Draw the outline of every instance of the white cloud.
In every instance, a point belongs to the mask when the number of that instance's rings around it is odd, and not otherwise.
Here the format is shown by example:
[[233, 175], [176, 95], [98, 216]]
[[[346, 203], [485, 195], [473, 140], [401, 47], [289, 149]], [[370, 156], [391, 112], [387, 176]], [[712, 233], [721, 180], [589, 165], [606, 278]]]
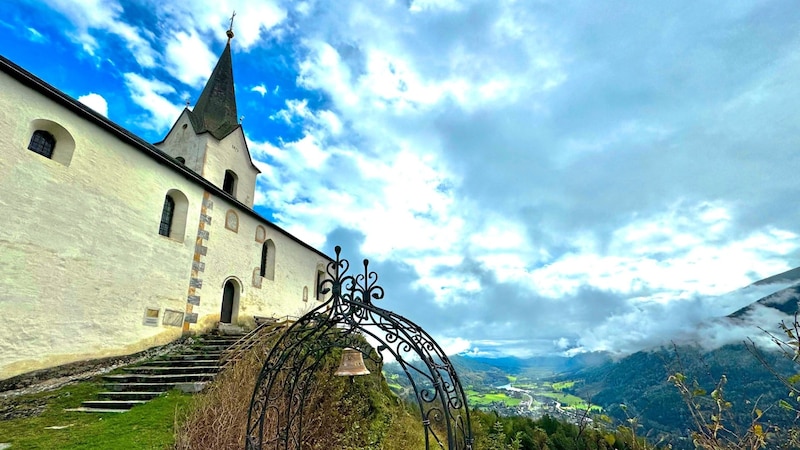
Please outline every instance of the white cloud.
[[210, 76], [218, 57], [211, 52], [202, 38], [194, 31], [190, 32], [178, 31], [167, 42], [165, 53], [167, 63], [166, 68], [171, 75], [185, 84], [196, 87], [203, 86]]
[[41, 33], [36, 29], [32, 27], [27, 27], [26, 30], [28, 31], [29, 39], [34, 42], [40, 43], [44, 43], [48, 42], [48, 38]]
[[157, 62], [157, 55], [149, 41], [155, 37], [154, 33], [144, 28], [126, 23], [122, 17], [124, 9], [119, 3], [113, 0], [45, 0], [48, 6], [66, 16], [76, 28], [71, 34], [74, 40], [82, 44], [85, 51], [91, 55], [95, 55], [102, 45], [98, 41], [96, 37], [92, 34], [92, 30], [101, 30], [121, 38], [131, 54], [140, 65], [147, 68], [154, 67]]
[[183, 109], [182, 107], [171, 102], [165, 95], [172, 94], [176, 92], [173, 87], [163, 82], [156, 80], [148, 79], [134, 73], [124, 73], [125, 84], [130, 94], [132, 100], [146, 111], [148, 115], [143, 121], [139, 122], [139, 126], [157, 131], [165, 131], [176, 120]]
[[461, 353], [466, 351], [471, 348], [471, 343], [467, 340], [458, 337], [454, 338], [445, 336], [442, 336], [435, 339], [446, 355], [453, 355]]
[[260, 94], [261, 94], [262, 98], [267, 92], [267, 88], [263, 85], [265, 84], [262, 84], [254, 86], [250, 89], [252, 92], [256, 92]]
[[751, 282], [753, 272], [763, 278], [787, 269], [783, 256], [800, 248], [796, 234], [767, 229], [758, 230], [734, 240], [727, 239], [723, 234], [732, 224], [733, 218], [723, 206], [706, 203], [694, 207], [674, 206], [671, 210], [658, 216], [639, 219], [614, 232], [605, 252], [599, 251], [599, 245], [568, 254], [529, 274], [534, 287], [542, 295], [557, 297], [573, 294], [580, 288], [588, 286], [625, 295], [633, 295], [644, 290], [666, 299], [682, 298], [688, 295], [718, 295], [746, 285]]
[[[633, 349], [688, 329], [713, 314], [726, 314], [725, 308], [702, 301], [791, 267], [791, 255], [798, 255], [797, 228], [760, 221], [737, 189], [742, 180], [715, 178], [719, 173], [747, 173], [735, 156], [725, 156], [714, 139], [697, 148], [690, 138], [699, 133], [681, 113], [671, 117], [650, 111], [668, 80], [659, 89], [626, 77], [621, 61], [641, 71], [639, 54], [632, 55], [628, 46], [642, 47], [637, 40], [603, 26], [603, 41], [572, 41], [585, 27], [565, 29], [546, 12], [514, 2], [493, 5], [415, 1], [412, 21], [401, 5], [361, 5], [303, 15], [313, 22], [300, 24], [299, 85], [324, 94], [324, 109], [306, 100], [291, 100], [273, 118], [302, 131], [300, 138], [261, 145], [260, 160], [265, 169], [258, 197], [288, 229], [318, 244], [337, 229], [354, 229], [364, 234], [361, 251], [371, 258], [410, 267], [416, 277], [408, 285], [422, 293], [427, 308], [459, 304], [447, 336], [471, 342], [523, 340], [514, 350], [520, 354], [557, 348], [562, 350]], [[661, 99], [667, 110], [682, 110], [673, 97]], [[715, 109], [692, 100], [695, 109]], [[424, 308], [398, 304], [412, 311], [425, 312]], [[780, 218], [787, 208], [772, 213]]]
[[177, 30], [189, 30], [193, 33], [218, 36], [220, 40], [225, 39], [225, 31], [228, 27], [232, 11], [236, 12], [233, 27], [235, 35], [236, 48], [248, 50], [260, 43], [265, 32], [276, 33], [276, 28], [286, 20], [287, 12], [280, 2], [271, 0], [199, 0], [191, 2], [161, 2], [156, 5], [157, 12]]
[[417, 13], [427, 10], [441, 9], [451, 11], [461, 10], [464, 6], [458, 0], [413, 0], [410, 4], [409, 10], [412, 12]]
[[[392, 287], [412, 291], [415, 301], [396, 304], [408, 317], [446, 310], [429, 321], [442, 339], [488, 353], [497, 345], [517, 353], [606, 349], [629, 351], [677, 333], [688, 333], [701, 321], [757, 299], [761, 291], [734, 298], [716, 296], [796, 265], [800, 256], [796, 172], [800, 137], [789, 124], [800, 122], [794, 103], [800, 102], [800, 63], [790, 24], [800, 13], [785, 9], [786, 23], [755, 20], [761, 7], [745, 15], [696, 3], [668, 4], [656, 18], [648, 1], [615, 11], [589, 3], [554, 7], [533, 2], [456, 2], [445, 0], [402, 2], [349, 2], [335, 7], [307, 1], [289, 7], [275, 1], [162, 2], [155, 6], [159, 33], [125, 23], [122, 6], [113, 2], [101, 12], [97, 2], [82, 1], [69, 11], [64, 0], [50, 1], [76, 25], [68, 30], [91, 52], [102, 52], [104, 35], [119, 36], [145, 67], [164, 66], [172, 77], [193, 87], [205, 82], [222, 45], [230, 11], [236, 10], [234, 58], [260, 58], [265, 48], [280, 49], [280, 70], [258, 72], [243, 84], [253, 92], [291, 95], [280, 112], [263, 109], [268, 101], [240, 103], [241, 113], [270, 119], [269, 132], [283, 127], [285, 134], [267, 136], [257, 121], [248, 122], [252, 153], [261, 172], [255, 204], [269, 209], [280, 224], [310, 244], [320, 246], [342, 229], [363, 233], [360, 251], [375, 261], [409, 268], [408, 279]], [[180, 113], [175, 86], [156, 81], [156, 70], [124, 75], [132, 100], [152, 113], [143, 126], [164, 130]], [[149, 48], [157, 33], [166, 42], [163, 56]], [[710, 324], [714, 343], [729, 338]], [[278, 80], [272, 77], [288, 67], [298, 71]]]
[[104, 116], [107, 116], [108, 110], [108, 106], [107, 102], [104, 97], [98, 94], [94, 93], [90, 93], [79, 97], [77, 100], [93, 109], [97, 112]]

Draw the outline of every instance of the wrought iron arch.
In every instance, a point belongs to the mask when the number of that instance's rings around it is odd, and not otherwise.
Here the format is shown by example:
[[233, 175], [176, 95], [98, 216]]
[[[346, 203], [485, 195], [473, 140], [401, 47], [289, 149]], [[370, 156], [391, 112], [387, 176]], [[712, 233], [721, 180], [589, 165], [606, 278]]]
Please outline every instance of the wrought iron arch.
[[[321, 283], [322, 292], [331, 294], [329, 299], [299, 319], [284, 332], [269, 351], [252, 395], [248, 417], [246, 450], [278, 450], [299, 449], [304, 446], [302, 417], [310, 384], [325, 355], [335, 348], [353, 347], [375, 362], [382, 363], [384, 354], [389, 354], [398, 362], [410, 382], [424, 431], [426, 448], [446, 448], [452, 450], [473, 450], [473, 439], [466, 397], [455, 370], [444, 352], [431, 336], [415, 323], [395, 313], [375, 306], [372, 301], [384, 298], [384, 289], [377, 284], [378, 275], [368, 269], [368, 260], [364, 260], [364, 273], [349, 275], [350, 262], [340, 257], [341, 247], [335, 246], [336, 259], [327, 265], [328, 278]], [[379, 343], [374, 351], [368, 341]]]

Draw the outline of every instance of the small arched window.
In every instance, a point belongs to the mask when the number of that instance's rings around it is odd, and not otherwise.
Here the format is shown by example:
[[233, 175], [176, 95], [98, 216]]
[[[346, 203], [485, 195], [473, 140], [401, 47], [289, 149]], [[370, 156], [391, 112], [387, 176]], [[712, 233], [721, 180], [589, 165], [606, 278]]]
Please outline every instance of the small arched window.
[[32, 134], [28, 149], [48, 158], [52, 158], [52, 155], [55, 148], [56, 141], [54, 136], [49, 132], [42, 130], [37, 130]]
[[226, 170], [224, 177], [223, 186], [223, 191], [229, 194], [235, 198], [236, 191], [237, 177], [235, 173], [230, 170]]
[[68, 167], [70, 164], [75, 151], [76, 145], [75, 140], [68, 130], [59, 124], [47, 119], [34, 119], [29, 124], [27, 138], [29, 138], [28, 143], [20, 142], [20, 146], [27, 145], [27, 149], [44, 157]]
[[271, 239], [265, 241], [262, 245], [262, 251], [260, 269], [260, 276], [270, 280], [274, 280], [275, 270], [275, 247], [274, 243]]
[[324, 298], [323, 290], [321, 285], [325, 278], [325, 272], [322, 271], [321, 268], [318, 268], [317, 271], [315, 283], [315, 297], [318, 301], [322, 301]]
[[261, 264], [260, 269], [260, 276], [264, 277], [266, 273], [267, 264], [269, 253], [269, 249], [267, 243], [265, 242], [262, 246]]
[[159, 227], [159, 234], [179, 242], [183, 242], [185, 237], [188, 211], [189, 204], [188, 199], [184, 193], [176, 189], [171, 189], [166, 192], [162, 209], [161, 219]]
[[169, 237], [171, 231], [173, 218], [174, 216], [175, 204], [174, 200], [170, 195], [166, 195], [165, 197], [159, 229], [159, 233], [160, 235]]
[[177, 157], [175, 158], [180, 164], [185, 165], [185, 158], [181, 157]]

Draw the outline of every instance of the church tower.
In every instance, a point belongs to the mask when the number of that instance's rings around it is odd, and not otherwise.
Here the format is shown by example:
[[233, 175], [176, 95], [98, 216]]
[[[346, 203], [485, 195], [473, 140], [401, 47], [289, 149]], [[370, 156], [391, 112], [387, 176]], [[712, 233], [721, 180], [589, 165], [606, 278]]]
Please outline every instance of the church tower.
[[231, 196], [249, 207], [253, 207], [256, 177], [260, 172], [252, 162], [241, 125], [238, 120], [233, 77], [232, 61], [230, 44], [233, 37], [233, 30], [227, 30], [228, 41], [194, 108], [185, 108], [165, 138], [155, 146], [187, 167], [222, 189]]

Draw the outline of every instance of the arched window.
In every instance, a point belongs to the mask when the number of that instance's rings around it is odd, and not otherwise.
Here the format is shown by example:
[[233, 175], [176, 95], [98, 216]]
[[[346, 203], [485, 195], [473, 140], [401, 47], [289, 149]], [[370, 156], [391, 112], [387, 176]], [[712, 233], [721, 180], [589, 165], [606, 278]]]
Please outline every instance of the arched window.
[[54, 136], [49, 132], [42, 130], [37, 130], [32, 134], [28, 149], [48, 158], [52, 158], [52, 155], [55, 148], [56, 141]]
[[229, 194], [234, 197], [236, 192], [237, 177], [235, 173], [230, 170], [226, 170], [224, 177], [223, 186], [223, 191]]
[[27, 144], [27, 149], [31, 151], [68, 167], [70, 164], [76, 147], [74, 138], [64, 127], [57, 123], [47, 119], [34, 119], [29, 124], [27, 137], [30, 137], [27, 143], [21, 142], [21, 146]]
[[174, 215], [175, 205], [174, 199], [170, 195], [166, 195], [165, 197], [159, 229], [159, 233], [160, 235], [169, 237], [172, 227], [172, 223]]
[[270, 280], [274, 280], [275, 268], [275, 247], [274, 243], [271, 239], [266, 241], [262, 245], [262, 251], [260, 269], [260, 276]]
[[318, 266], [317, 270], [315, 282], [315, 296], [316, 300], [321, 301], [324, 299], [324, 295], [322, 292], [321, 284], [325, 279], [325, 272]]
[[180, 157], [176, 157], [176, 159], [180, 164], [185, 165], [185, 158], [178, 156]]
[[165, 194], [164, 201], [159, 228], [159, 234], [176, 241], [183, 242], [185, 237], [186, 225], [189, 204], [187, 198], [184, 193], [176, 189], [171, 189]]
[[264, 277], [266, 273], [267, 262], [269, 254], [269, 251], [268, 246], [266, 242], [262, 245], [262, 250], [260, 270], [260, 276]]

